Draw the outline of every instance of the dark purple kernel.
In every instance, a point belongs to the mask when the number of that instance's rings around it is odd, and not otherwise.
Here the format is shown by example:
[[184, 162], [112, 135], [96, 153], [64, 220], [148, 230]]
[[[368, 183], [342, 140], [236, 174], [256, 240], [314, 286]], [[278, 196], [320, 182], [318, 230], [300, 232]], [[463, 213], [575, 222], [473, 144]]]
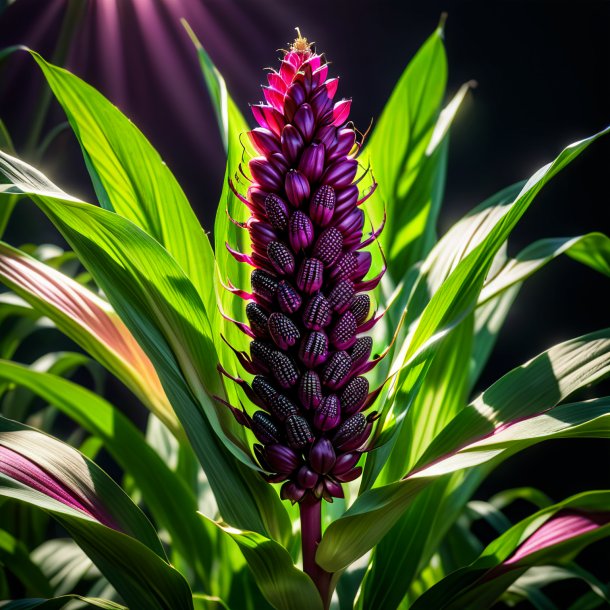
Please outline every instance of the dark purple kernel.
[[350, 210], [354, 208], [358, 202], [359, 192], [357, 185], [351, 185], [336, 192], [336, 206], [335, 210], [336, 214], [343, 214], [346, 210]]
[[321, 379], [323, 384], [330, 389], [337, 389], [341, 387], [349, 375], [352, 363], [351, 359], [348, 353], [344, 351], [338, 351], [331, 355], [322, 372]]
[[341, 315], [331, 332], [329, 336], [330, 340], [334, 347], [340, 350], [346, 350], [353, 346], [356, 341], [356, 333], [357, 327], [356, 320], [352, 312], [348, 310]]
[[269, 367], [275, 378], [282, 388], [288, 388], [297, 383], [299, 375], [298, 371], [294, 363], [290, 357], [282, 352], [278, 351], [273, 351], [270, 356], [269, 361]]
[[295, 270], [295, 262], [293, 253], [287, 245], [282, 242], [276, 241], [271, 241], [267, 247], [267, 255], [275, 270], [281, 275], [292, 274]]
[[322, 177], [322, 183], [331, 185], [334, 189], [344, 188], [352, 183], [356, 175], [358, 165], [356, 160], [344, 158], [336, 162], [327, 169]]
[[318, 225], [322, 227], [326, 226], [331, 221], [335, 207], [336, 198], [334, 189], [328, 185], [322, 185], [314, 194], [311, 200], [310, 209], [309, 209], [312, 220]]
[[277, 137], [269, 129], [258, 127], [248, 133], [249, 138], [258, 153], [264, 156], [275, 152], [279, 152], [280, 148]]
[[250, 343], [250, 352], [251, 358], [254, 363], [262, 372], [266, 372], [270, 370], [272, 360], [272, 356], [275, 351], [271, 344], [263, 341], [255, 340]]
[[331, 279], [336, 280], [352, 279], [357, 270], [358, 261], [354, 252], [349, 251], [340, 256], [338, 260], [336, 261], [333, 269], [330, 275]]
[[304, 144], [302, 136], [294, 126], [289, 124], [284, 127], [281, 137], [281, 145], [282, 151], [287, 159], [292, 163], [294, 163], [300, 154]]
[[273, 167], [280, 171], [281, 173], [285, 173], [289, 168], [289, 163], [286, 158], [283, 154], [279, 152], [275, 152], [268, 157]]
[[308, 367], [313, 368], [318, 366], [326, 361], [329, 355], [328, 348], [328, 339], [325, 333], [318, 331], [312, 331], [301, 343], [299, 353], [299, 357], [304, 364]]
[[348, 415], [353, 413], [359, 409], [364, 403], [369, 393], [369, 382], [365, 377], [359, 376], [353, 378], [344, 388], [340, 396], [340, 399], [343, 412]]
[[265, 310], [258, 304], [253, 302], [249, 302], [246, 307], [246, 315], [251, 329], [256, 336], [260, 338], [268, 338], [269, 336], [267, 325], [268, 321], [268, 316]]
[[327, 267], [335, 261], [341, 252], [343, 247], [343, 237], [340, 231], [334, 227], [329, 227], [322, 232], [316, 242], [313, 251], [313, 255], [324, 263]]
[[264, 444], [278, 443], [281, 437], [280, 429], [273, 419], [268, 414], [263, 411], [256, 411], [252, 417], [252, 422], [251, 426], [254, 434], [259, 441]]
[[358, 339], [349, 351], [352, 362], [356, 365], [368, 360], [371, 354], [373, 345], [373, 338], [366, 336]]
[[321, 293], [317, 293], [311, 298], [307, 304], [302, 317], [304, 326], [311, 330], [321, 330], [329, 324], [330, 324], [332, 316], [330, 307], [328, 301]]
[[363, 433], [366, 427], [367, 423], [366, 419], [362, 413], [356, 413], [343, 422], [333, 437], [333, 442], [336, 448], [340, 448]]
[[288, 225], [289, 214], [287, 205], [280, 197], [275, 194], [270, 194], [266, 196], [264, 203], [265, 207], [266, 217], [273, 228], [280, 231], [284, 231], [287, 229]]
[[354, 284], [349, 280], [340, 280], [333, 288], [327, 298], [330, 306], [336, 313], [341, 313], [348, 309], [355, 293]]
[[307, 421], [302, 417], [298, 415], [292, 415], [285, 421], [286, 436], [289, 446], [294, 449], [302, 449], [308, 444], [313, 442], [314, 436]]
[[285, 192], [289, 202], [296, 208], [300, 207], [309, 197], [310, 193], [310, 186], [306, 177], [300, 171], [291, 169], [287, 172], [284, 183]]
[[357, 452], [352, 452], [340, 455], [337, 459], [331, 471], [331, 474], [336, 475], [342, 475], [350, 470], [355, 467], [361, 456], [361, 453]]
[[356, 281], [360, 281], [368, 272], [371, 266], [372, 261], [372, 257], [370, 252], [364, 251], [360, 251], [355, 254], [357, 265], [356, 271], [351, 278]]
[[311, 489], [317, 484], [318, 480], [318, 474], [306, 466], [304, 464], [299, 470], [296, 476], [296, 479], [299, 486], [306, 489]]
[[276, 472], [288, 474], [294, 471], [301, 465], [302, 461], [299, 455], [287, 446], [278, 444], [273, 444], [264, 448], [263, 455], [270, 467]]
[[258, 157], [250, 160], [249, 167], [251, 174], [256, 183], [266, 190], [271, 191], [279, 191], [282, 186], [282, 175], [280, 171], [272, 165], [269, 162], [265, 157]]
[[329, 161], [333, 161], [341, 157], [349, 154], [355, 143], [355, 139], [356, 135], [353, 129], [349, 128], [344, 128], [337, 131], [337, 142], [336, 143], [329, 155]]
[[332, 469], [336, 461], [336, 455], [332, 444], [330, 440], [326, 438], [321, 438], [311, 447], [309, 454], [309, 461], [312, 469], [322, 475], [324, 475]]
[[273, 340], [280, 349], [285, 350], [294, 345], [300, 338], [300, 334], [298, 329], [292, 320], [282, 313], [274, 312], [269, 317], [268, 326], [270, 334]]
[[360, 294], [355, 297], [350, 306], [350, 311], [354, 314], [357, 324], [360, 325], [365, 322], [368, 317], [370, 312], [371, 300], [369, 294]]
[[314, 371], [308, 369], [300, 378], [298, 393], [300, 404], [306, 409], [316, 408], [320, 403], [323, 398], [321, 384], [318, 374]]
[[313, 422], [315, 427], [322, 431], [327, 431], [333, 429], [339, 424], [341, 416], [339, 399], [336, 395], [330, 394], [324, 398], [315, 412]]
[[344, 497], [344, 492], [342, 487], [339, 483], [327, 477], [323, 481], [324, 485], [324, 489], [323, 494], [324, 499], [330, 502], [333, 502], [333, 497], [342, 498]]
[[298, 82], [294, 82], [289, 88], [287, 92], [286, 98], [290, 99], [294, 102], [297, 107], [304, 103], [306, 99], [307, 95], [305, 88], [303, 84]]
[[301, 306], [302, 300], [300, 295], [293, 286], [285, 281], [283, 280], [279, 282], [277, 292], [277, 297], [280, 308], [286, 313], [291, 314], [297, 311]]
[[303, 151], [299, 163], [298, 168], [308, 180], [310, 184], [314, 184], [318, 182], [324, 169], [324, 146], [314, 142]]
[[313, 96], [311, 100], [311, 105], [315, 115], [318, 119], [326, 114], [331, 110], [332, 106], [332, 99], [328, 95], [328, 93], [325, 87], [320, 87]]
[[249, 198], [253, 204], [253, 208], [259, 213], [265, 211], [265, 200], [269, 193], [256, 185], [251, 185], [248, 189], [247, 193]]
[[266, 406], [270, 406], [272, 400], [277, 393], [277, 391], [266, 377], [257, 374], [253, 379], [251, 384], [252, 388], [258, 397], [263, 401]]
[[317, 141], [324, 145], [326, 150], [332, 145], [335, 139], [336, 129], [333, 125], [322, 125], [316, 132], [314, 136], [314, 141]]
[[292, 214], [289, 223], [289, 238], [291, 246], [294, 252], [298, 252], [302, 249], [308, 248], [313, 243], [314, 237], [314, 229], [310, 218], [302, 212], [298, 210]]
[[312, 294], [320, 290], [323, 282], [323, 263], [319, 260], [315, 258], [306, 258], [303, 261], [299, 269], [296, 282], [299, 289], [306, 294]]
[[315, 119], [314, 114], [309, 104], [302, 104], [295, 114], [292, 122], [302, 135], [305, 142], [309, 142], [313, 135], [315, 128]]
[[[360, 208], [356, 208], [342, 215], [336, 214], [333, 220], [333, 225], [346, 236], [346, 241], [354, 235], [361, 237], [365, 219], [364, 212]], [[359, 237], [356, 242], [359, 243], [360, 239]]]
[[258, 296], [268, 301], [272, 301], [276, 294], [278, 286], [278, 282], [276, 278], [270, 274], [260, 269], [255, 269], [251, 275], [251, 284], [253, 292]]
[[270, 400], [270, 409], [272, 414], [281, 422], [285, 421], [289, 416], [298, 414], [298, 410], [295, 404], [288, 398], [282, 394], [278, 393]]
[[247, 226], [250, 233], [251, 241], [254, 246], [258, 245], [264, 248], [269, 242], [277, 239], [278, 237], [271, 225], [256, 218], [252, 217], [247, 221]]
[[358, 467], [347, 471], [347, 472], [340, 474], [334, 474], [333, 472], [333, 477], [339, 482], [346, 483], [354, 480], [361, 476], [362, 472], [362, 467]]

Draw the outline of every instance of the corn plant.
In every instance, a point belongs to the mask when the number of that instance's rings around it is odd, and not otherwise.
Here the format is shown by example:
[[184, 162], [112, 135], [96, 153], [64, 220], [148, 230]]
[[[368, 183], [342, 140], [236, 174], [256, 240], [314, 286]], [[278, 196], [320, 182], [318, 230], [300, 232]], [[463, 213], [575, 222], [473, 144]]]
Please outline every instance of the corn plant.
[[[484, 502], [471, 500], [480, 483], [504, 460], [533, 444], [556, 438], [609, 436], [610, 397], [583, 400], [582, 391], [610, 374], [610, 328], [554, 345], [473, 397], [473, 391], [522, 283], [561, 253], [610, 276], [610, 240], [601, 233], [536, 241], [512, 259], [505, 254], [508, 237], [543, 186], [605, 132], [572, 144], [524, 182], [509, 186], [480, 204], [438, 239], [436, 227], [443, 196], [450, 126], [468, 90], [466, 83], [443, 109], [448, 70], [440, 25], [408, 64], [369, 137], [348, 121], [351, 101], [338, 99], [338, 79], [329, 76], [329, 63], [299, 34], [263, 87], [264, 102], [251, 107], [257, 127], [250, 129], [209, 56], [191, 31], [226, 152], [226, 171], [211, 242], [170, 170], [142, 134], [116, 107], [78, 77], [30, 52], [64, 111], [81, 147], [99, 206], [69, 195], [31, 165], [5, 152], [0, 153], [1, 201], [7, 219], [15, 198], [28, 198], [51, 220], [72, 250], [53, 258], [0, 243], [1, 320], [26, 321], [17, 342], [44, 319], [85, 352], [46, 367], [13, 362], [15, 341], [0, 342], [0, 389], [6, 417], [0, 418], [0, 492], [5, 506], [28, 517], [50, 515], [73, 541], [55, 536], [48, 522], [21, 540], [7, 518], [0, 535], [5, 598], [16, 581], [29, 599], [5, 603], [4, 608], [100, 607], [141, 609], [274, 608], [279, 610], [481, 608], [528, 599], [535, 607], [554, 607], [542, 588], [558, 579], [579, 578], [591, 589], [573, 606], [592, 608], [608, 602], [608, 587], [572, 561], [582, 548], [610, 534], [610, 491], [589, 491], [554, 503], [535, 488], [508, 490]], [[62, 374], [91, 360], [115, 376], [150, 413], [145, 434], [114, 404]], [[60, 440], [52, 420], [33, 428], [32, 396], [74, 421], [87, 438]], [[531, 504], [531, 516], [512, 524], [503, 510], [517, 499]], [[124, 476], [117, 484], [94, 460], [102, 447]], [[472, 530], [477, 519], [487, 519], [498, 535], [484, 546]], [[61, 265], [75, 256], [88, 273], [72, 277]]]

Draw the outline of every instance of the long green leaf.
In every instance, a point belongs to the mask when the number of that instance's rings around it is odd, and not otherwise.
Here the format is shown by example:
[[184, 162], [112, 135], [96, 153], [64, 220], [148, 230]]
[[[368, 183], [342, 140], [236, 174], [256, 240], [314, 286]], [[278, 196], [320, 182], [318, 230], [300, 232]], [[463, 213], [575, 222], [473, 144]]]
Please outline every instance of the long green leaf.
[[[598, 491], [580, 494], [544, 509], [518, 523], [490, 544], [471, 565], [455, 572], [439, 582], [413, 604], [413, 610], [423, 610], [429, 608], [460, 610], [473, 610], [483, 607], [488, 607], [520, 576], [531, 566], [555, 563], [571, 558], [589, 544], [610, 534], [610, 491]], [[553, 535], [545, 524], [553, 528]], [[534, 542], [539, 531], [539, 542]], [[544, 530], [550, 533], [543, 536]]]
[[[369, 157], [374, 175], [377, 180], [380, 198], [387, 209], [387, 224], [380, 238], [388, 257], [390, 273], [394, 275], [397, 282], [407, 269], [424, 255], [425, 233], [429, 215], [434, 216], [434, 206], [430, 197], [430, 188], [418, 198], [410, 198], [410, 192], [425, 161], [428, 147], [440, 112], [447, 79], [447, 62], [443, 42], [443, 25], [441, 24], [428, 39], [407, 66], [390, 97], [363, 153], [364, 158]], [[431, 176], [442, 170], [444, 159], [436, 155], [429, 171]]]
[[[446, 474], [510, 455], [515, 451], [547, 438], [547, 416], [531, 419], [536, 414], [552, 407], [583, 386], [594, 383], [610, 373], [610, 329], [563, 343], [540, 355], [522, 367], [512, 371], [487, 390], [471, 405], [460, 412], [435, 440], [420, 461], [420, 466], [401, 481], [369, 490], [360, 496], [344, 516], [330, 525], [326, 531], [317, 552], [317, 560], [324, 569], [333, 572], [343, 568], [377, 544], [396, 522], [413, 500], [429, 483]], [[553, 429], [552, 435], [578, 435], [583, 422], [580, 418], [581, 414], [594, 420], [601, 416], [596, 410], [598, 405], [590, 405], [570, 415], [564, 424], [572, 431]], [[509, 441], [506, 447], [492, 447], [501, 433], [509, 437], [514, 430], [524, 436]], [[598, 430], [592, 425], [586, 433], [605, 435], [604, 429]], [[525, 429], [513, 422], [527, 417]]]
[[586, 265], [603, 274], [610, 277], [610, 237], [600, 233], [591, 233], [581, 236], [566, 238], [549, 238], [536, 241], [524, 249], [513, 259], [509, 259], [499, 272], [485, 283], [478, 300], [479, 306], [498, 296], [505, 290], [523, 281], [558, 256], [565, 254], [581, 263]]
[[[466, 404], [469, 361], [463, 354], [468, 353], [472, 332], [472, 316], [469, 316], [457, 329], [444, 340], [427, 374], [425, 381], [408, 411], [397, 445], [402, 450], [392, 452], [389, 459], [397, 461], [396, 470], [403, 471], [413, 467], [425, 449], [440, 431]], [[395, 609], [409, 589], [409, 584], [416, 573], [438, 509], [447, 490], [448, 481], [444, 479], [436, 482], [423, 492], [375, 548], [358, 600], [358, 608], [374, 609], [379, 608]]]
[[20, 580], [23, 585], [27, 595], [36, 595], [49, 596], [53, 593], [50, 583], [40, 569], [31, 559], [26, 545], [11, 534], [4, 530], [0, 530], [0, 566], [2, 564]]
[[214, 267], [213, 253], [207, 236], [201, 227], [184, 194], [168, 167], [136, 126], [94, 88], [66, 70], [48, 62], [35, 52], [31, 52], [58, 101], [62, 105], [81, 147], [100, 205], [132, 221], [152, 236], [169, 251], [195, 286], [208, 310], [214, 306], [209, 296]]
[[19, 386], [26, 387], [70, 417], [90, 433], [100, 438], [109, 452], [125, 472], [131, 475], [141, 492], [146, 505], [160, 525], [166, 528], [178, 550], [187, 559], [190, 566], [208, 587], [211, 567], [212, 540], [209, 532], [197, 516], [197, 500], [183, 480], [174, 473], [145, 441], [138, 429], [121, 413], [102, 398], [76, 384], [57, 376], [34, 371], [24, 366], [0, 360], [0, 379], [6, 379]]
[[0, 187], [0, 193], [21, 192], [30, 196], [57, 226], [101, 287], [116, 311], [153, 363], [167, 395], [193, 446], [213, 488], [223, 517], [227, 522], [256, 531], [269, 532], [275, 537], [284, 538], [290, 530], [287, 515], [275, 491], [254, 472], [252, 460], [245, 452], [241, 429], [226, 410], [216, 404], [211, 395], [224, 393], [216, 368], [218, 363], [213, 343], [213, 332], [200, 299], [191, 283], [168, 253], [158, 243], [129, 221], [115, 214], [79, 201], [63, 192], [39, 172], [21, 161], [0, 152], [1, 170], [11, 183]]
[[[50, 513], [58, 520], [98, 567], [129, 605], [166, 610], [192, 609], [191, 593], [185, 580], [166, 562], [163, 549], [150, 523], [126, 495], [103, 471], [72, 448], [51, 437], [7, 419], [0, 418], [0, 446], [3, 452], [3, 460], [0, 464], [0, 495], [36, 506]], [[61, 496], [56, 492], [60, 488], [64, 490]]]
[[0, 602], [0, 607], [4, 610], [60, 610], [72, 601], [77, 600], [86, 603], [88, 608], [101, 608], [105, 610], [128, 610], [128, 608], [118, 603], [107, 600], [97, 598], [85, 597], [78, 595], [64, 595], [50, 599], [26, 599], [4, 602]]
[[[570, 145], [551, 163], [538, 170], [528, 181], [514, 200], [500, 199], [506, 204], [492, 207], [480, 206], [482, 210], [477, 215], [481, 217], [481, 224], [477, 223], [468, 235], [463, 235], [459, 238], [464, 247], [456, 253], [449, 252], [449, 261], [442, 260], [445, 273], [435, 272], [436, 281], [431, 284], [431, 276], [425, 273], [408, 306], [417, 312], [422, 309], [413, 302], [427, 302], [418, 318], [411, 324], [409, 334], [400, 351], [394, 358], [393, 373], [399, 373], [390, 389], [400, 389], [403, 394], [412, 392], [425, 375], [427, 368], [421, 364], [421, 357], [429, 363], [434, 356], [434, 341], [448, 332], [465, 316], [474, 309], [485, 279], [495, 258], [514, 227], [530, 205], [541, 188], [555, 175], [588, 147], [593, 142], [610, 130], [609, 128], [586, 139]], [[394, 440], [404, 420], [402, 416], [406, 407], [405, 401], [394, 402], [390, 398], [387, 404], [394, 406], [389, 429], [385, 430], [386, 443], [377, 456], [375, 451], [367, 459], [368, 481], [375, 479], [393, 445], [386, 440]], [[393, 479], [384, 471], [378, 479], [378, 484], [388, 483]], [[383, 412], [382, 422], [386, 421], [388, 411], [387, 406]], [[438, 252], [432, 251], [431, 258], [436, 257]], [[438, 283], [438, 289], [434, 290], [434, 283]]]
[[296, 567], [286, 549], [274, 541], [255, 532], [238, 530], [212, 521], [222, 531], [233, 539], [243, 554], [254, 577], [256, 583], [266, 600], [277, 610], [322, 610], [322, 601], [316, 587], [310, 577]]
[[57, 327], [121, 380], [178, 436], [184, 436], [173, 410], [166, 397], [154, 368], [129, 331], [107, 302], [71, 278], [47, 265], [0, 241], [0, 280], [42, 314], [53, 320]]

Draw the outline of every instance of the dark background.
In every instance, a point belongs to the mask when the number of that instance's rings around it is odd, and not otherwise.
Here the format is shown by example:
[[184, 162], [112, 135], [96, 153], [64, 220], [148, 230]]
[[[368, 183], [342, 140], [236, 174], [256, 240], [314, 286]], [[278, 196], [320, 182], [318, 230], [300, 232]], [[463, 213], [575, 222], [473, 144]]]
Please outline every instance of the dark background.
[[[259, 101], [264, 67], [276, 64], [279, 48], [286, 47], [297, 26], [332, 62], [332, 70], [341, 76], [340, 94], [353, 98], [352, 117], [362, 129], [377, 117], [405, 65], [435, 27], [442, 11], [448, 11], [445, 39], [449, 61], [448, 97], [455, 93], [462, 82], [475, 78], [479, 85], [463, 106], [452, 131], [446, 198], [440, 224], [441, 232], [477, 203], [507, 185], [524, 178], [555, 157], [565, 145], [596, 132], [610, 123], [610, 2], [503, 2], [295, 1], [83, 0], [83, 16], [66, 65], [110, 97], [150, 138], [178, 178], [205, 227], [211, 227], [221, 187], [224, 165], [221, 144], [193, 48], [177, 19], [186, 17], [225, 77], [231, 91], [244, 112], [249, 102]], [[504, 373], [557, 342], [609, 325], [608, 280], [566, 258], [551, 264], [526, 283], [502, 333], [495, 352], [481, 380], [481, 389]], [[609, 193], [610, 137], [595, 144], [543, 190], [510, 239], [512, 254], [537, 238], [583, 234], [595, 230], [610, 232]], [[579, 491], [610, 486], [610, 454], [606, 440], [551, 442], [524, 452], [502, 465], [477, 494], [482, 499], [506, 487], [528, 485], [539, 487], [557, 501]], [[51, 58], [65, 10], [65, 0], [19, 0], [0, 17], [0, 46], [26, 43]], [[0, 85], [0, 116], [8, 124], [20, 154], [29, 155], [23, 146], [43, 81], [29, 59], [23, 56], [2, 62]], [[40, 165], [64, 189], [86, 199], [94, 200], [74, 137], [67, 132], [56, 140]], [[32, 208], [22, 205], [9, 225], [8, 242], [57, 240], [53, 229]], [[598, 575], [610, 580], [608, 545], [597, 544], [584, 555]], [[46, 126], [65, 120], [55, 106]], [[113, 385], [111, 391], [120, 399], [130, 400], [128, 395]], [[607, 383], [590, 394], [599, 395], [608, 389]]]

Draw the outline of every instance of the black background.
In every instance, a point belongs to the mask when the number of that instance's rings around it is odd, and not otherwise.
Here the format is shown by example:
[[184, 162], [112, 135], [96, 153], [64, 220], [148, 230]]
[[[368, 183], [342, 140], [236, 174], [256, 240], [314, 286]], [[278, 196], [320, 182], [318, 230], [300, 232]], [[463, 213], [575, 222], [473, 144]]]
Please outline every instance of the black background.
[[[442, 232], [474, 205], [509, 184], [526, 177], [555, 157], [565, 145], [594, 133], [610, 123], [610, 2], [499, 2], [281, 1], [193, 1], [117, 0], [116, 24], [112, 27], [100, 2], [84, 2], [84, 17], [68, 59], [68, 66], [111, 98], [144, 131], [173, 170], [205, 226], [211, 228], [224, 171], [222, 149], [211, 107], [202, 83], [195, 53], [177, 19], [186, 16], [226, 79], [230, 89], [242, 109], [259, 100], [264, 67], [275, 64], [279, 48], [286, 47], [296, 25], [332, 62], [332, 70], [341, 76], [340, 94], [353, 98], [352, 117], [362, 129], [377, 117], [408, 60], [434, 29], [443, 10], [448, 12], [445, 37], [449, 63], [449, 97], [463, 82], [474, 78], [479, 85], [466, 102], [452, 130], [447, 190], [440, 226]], [[555, 343], [609, 325], [608, 280], [566, 258], [549, 265], [526, 283], [506, 323], [495, 352], [481, 380], [481, 390], [499, 376]], [[536, 238], [576, 235], [595, 230], [610, 232], [609, 193], [610, 138], [595, 144], [543, 190], [510, 239], [509, 250], [513, 254]], [[476, 495], [482, 499], [506, 487], [532, 485], [541, 488], [555, 500], [585, 490], [610, 486], [610, 455], [606, 440], [550, 442], [524, 452], [502, 465]], [[0, 46], [26, 42], [50, 58], [58, 35], [65, 1], [19, 0], [0, 17]], [[28, 58], [8, 59], [1, 68], [0, 111], [18, 145], [24, 140], [42, 81]], [[64, 189], [92, 201], [88, 180], [71, 133], [58, 137], [41, 166]], [[9, 226], [8, 239], [12, 244], [56, 238], [53, 229], [29, 206], [21, 206]], [[583, 557], [599, 576], [610, 579], [608, 545], [597, 544]], [[129, 395], [113, 384], [111, 390], [116, 400], [131, 401]], [[56, 107], [47, 126], [64, 119]], [[557, 595], [570, 594], [572, 585], [556, 588]], [[159, 16], [159, 31], [151, 15]], [[601, 395], [603, 386], [589, 395]]]

